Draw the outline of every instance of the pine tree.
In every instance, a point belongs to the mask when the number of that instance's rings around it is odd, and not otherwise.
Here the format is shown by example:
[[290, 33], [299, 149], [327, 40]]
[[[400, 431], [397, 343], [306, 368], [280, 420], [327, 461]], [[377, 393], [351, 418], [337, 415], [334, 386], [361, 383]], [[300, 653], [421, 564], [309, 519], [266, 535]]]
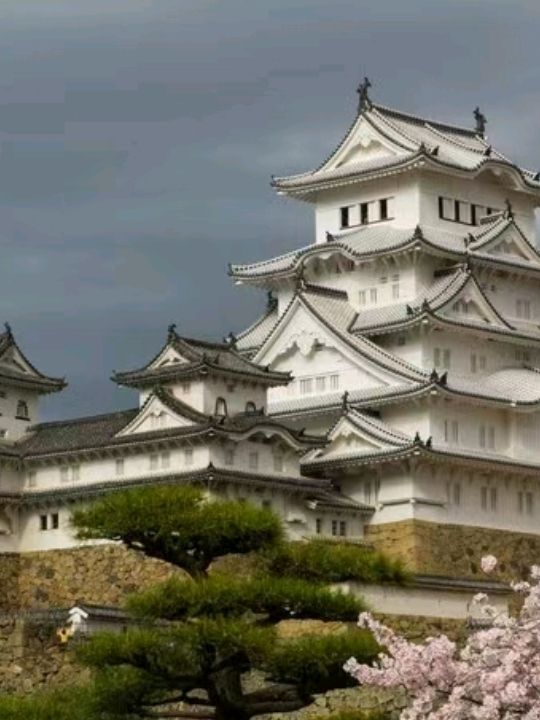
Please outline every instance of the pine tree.
[[[301, 635], [294, 639], [281, 639], [276, 627], [282, 621], [291, 619], [354, 622], [365, 606], [361, 598], [331, 588], [329, 584], [354, 579], [369, 581], [395, 581], [404, 578], [400, 566], [357, 546], [319, 541], [289, 543], [284, 537], [280, 520], [270, 510], [228, 500], [208, 500], [201, 490], [190, 487], [168, 486], [136, 489], [110, 494], [86, 509], [75, 512], [73, 520], [81, 540], [109, 539], [189, 571], [151, 588], [145, 588], [128, 599], [126, 608], [134, 620], [126, 633], [102, 633], [80, 644], [78, 652], [81, 661], [95, 670], [92, 691], [84, 696], [93, 705], [88, 717], [105, 718], [180, 717], [222, 720], [247, 720], [260, 714], [295, 711], [313, 702], [313, 694], [354, 684], [354, 680], [342, 670], [344, 662], [352, 656], [370, 663], [379, 650], [370, 632], [354, 629], [341, 634]], [[229, 554], [248, 556], [250, 572], [239, 572], [247, 564], [238, 561], [238, 571], [225, 573], [211, 568], [216, 558]], [[257, 689], [249, 689], [244, 680], [255, 670], [264, 681]]]

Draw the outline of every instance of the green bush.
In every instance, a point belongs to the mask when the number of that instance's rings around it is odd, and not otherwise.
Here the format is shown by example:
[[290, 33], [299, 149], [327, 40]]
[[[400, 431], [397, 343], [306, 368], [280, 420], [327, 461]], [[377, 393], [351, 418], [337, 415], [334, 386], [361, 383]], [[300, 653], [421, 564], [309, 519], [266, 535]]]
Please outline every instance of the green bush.
[[128, 600], [128, 608], [138, 616], [177, 620], [183, 620], [196, 617], [239, 616], [249, 612], [268, 616], [270, 621], [292, 618], [315, 618], [326, 620], [354, 621], [366, 606], [360, 598], [331, 590], [322, 585], [305, 580], [290, 578], [259, 577], [245, 580], [238, 580], [225, 575], [217, 575], [195, 582], [187, 582], [183, 579], [174, 577], [146, 591], [133, 596]]
[[265, 666], [274, 680], [297, 685], [303, 693], [319, 693], [336, 688], [355, 686], [357, 682], [343, 670], [343, 663], [353, 655], [359, 662], [371, 663], [381, 650], [369, 632], [356, 629], [343, 634], [322, 636], [309, 636], [278, 644]]
[[270, 548], [265, 554], [269, 572], [278, 575], [287, 575], [308, 580], [330, 582], [359, 581], [368, 583], [387, 582], [406, 582], [409, 576], [401, 562], [397, 560], [391, 560], [382, 554], [360, 546], [315, 539], [307, 542], [285, 543]]

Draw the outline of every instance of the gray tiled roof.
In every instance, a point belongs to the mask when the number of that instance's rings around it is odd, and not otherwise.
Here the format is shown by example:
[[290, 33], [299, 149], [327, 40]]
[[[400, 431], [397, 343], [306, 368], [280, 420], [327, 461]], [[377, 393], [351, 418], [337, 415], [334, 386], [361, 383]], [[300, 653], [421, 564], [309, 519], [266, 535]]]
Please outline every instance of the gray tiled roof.
[[[231, 265], [230, 272], [236, 278], [245, 281], [253, 281], [297, 275], [309, 260], [325, 257], [338, 252], [353, 260], [382, 255], [399, 251], [405, 251], [416, 245], [463, 261], [467, 256], [473, 260], [477, 256], [493, 263], [509, 263], [505, 258], [486, 254], [483, 250], [494, 238], [499, 237], [510, 227], [514, 227], [524, 237], [516, 224], [505, 216], [495, 216], [492, 223], [473, 228], [467, 234], [457, 227], [454, 232], [427, 225], [417, 228], [397, 228], [388, 223], [361, 226], [335, 235], [326, 243], [312, 244], [277, 257], [253, 263]], [[536, 267], [535, 263], [517, 258], [514, 260], [525, 267]], [[538, 266], [540, 270], [540, 256]]]
[[[147, 387], [181, 378], [190, 377], [202, 371], [240, 377], [247, 377], [271, 385], [287, 384], [290, 379], [289, 373], [273, 372], [267, 368], [257, 365], [241, 354], [230, 344], [210, 342], [178, 336], [175, 331], [170, 331], [166, 343], [155, 357], [145, 366], [137, 370], [115, 373], [113, 378], [118, 384], [137, 387]], [[187, 362], [172, 363], [163, 367], [153, 368], [149, 367], [168, 346], [174, 348]]]
[[278, 320], [278, 311], [276, 307], [269, 311], [267, 310], [264, 315], [249, 327], [238, 335], [236, 345], [239, 351], [244, 352], [260, 347], [275, 325]]
[[452, 378], [448, 388], [465, 394], [486, 396], [509, 401], [515, 401], [519, 403], [540, 403], [540, 369], [520, 367], [518, 368], [506, 368], [473, 378]]
[[[312, 171], [286, 177], [274, 178], [273, 185], [280, 191], [293, 194], [312, 191], [319, 187], [338, 185], [352, 179], [364, 179], [378, 173], [384, 173], [414, 164], [417, 160], [422, 159], [424, 167], [438, 169], [453, 168], [477, 173], [482, 167], [493, 165], [505, 166], [518, 174], [524, 186], [536, 189], [540, 187], [532, 172], [517, 167], [501, 153], [489, 145], [486, 139], [472, 130], [437, 122], [391, 109], [374, 103], [369, 103], [363, 108], [338, 146], [320, 166]], [[345, 163], [336, 167], [330, 163], [353, 135], [362, 120], [392, 143], [397, 149], [396, 154], [376, 159], [368, 158], [363, 162]]]
[[189, 425], [180, 427], [161, 429], [118, 436], [142, 411], [144, 407], [119, 412], [64, 421], [38, 424], [30, 428], [30, 432], [16, 444], [15, 448], [20, 456], [29, 458], [41, 456], [68, 453], [105, 447], [120, 448], [129, 445], [140, 445], [162, 441], [205, 435], [211, 433], [221, 435], [242, 434], [255, 428], [272, 429], [287, 433], [296, 443], [308, 447], [324, 442], [322, 438], [297, 432], [278, 420], [259, 413], [245, 413], [224, 417], [206, 416], [187, 405], [163, 388], [156, 388], [146, 401], [145, 405], [149, 403], [153, 397], [157, 397], [174, 412], [191, 420]]
[[[43, 374], [31, 363], [19, 347], [9, 326], [10, 325], [6, 325], [6, 331], [0, 334], [0, 383], [3, 381], [9, 384], [25, 387], [30, 387], [35, 389], [39, 392], [57, 392], [61, 390], [67, 385], [63, 378], [54, 378]], [[5, 358], [11, 350], [16, 350], [31, 369], [31, 373], [26, 372]]]

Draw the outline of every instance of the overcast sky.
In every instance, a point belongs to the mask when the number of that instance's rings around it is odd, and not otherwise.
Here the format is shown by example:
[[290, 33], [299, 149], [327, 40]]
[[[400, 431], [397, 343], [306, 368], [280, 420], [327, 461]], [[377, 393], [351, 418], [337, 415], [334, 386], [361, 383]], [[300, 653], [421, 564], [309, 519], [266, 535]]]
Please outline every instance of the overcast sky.
[[117, 389], [109, 380], [111, 371], [141, 366], [158, 350], [172, 321], [182, 333], [216, 339], [253, 321], [264, 302], [257, 292], [234, 287], [226, 275], [226, 263], [261, 259], [313, 241], [311, 208], [273, 195], [269, 176], [311, 169], [334, 147], [355, 114], [357, 80], [366, 73], [373, 81], [372, 99], [404, 110], [472, 126], [472, 110], [478, 103], [488, 118], [489, 139], [522, 165], [540, 169], [540, 65], [538, 58], [540, 3], [535, 0], [44, 0], [3, 0], [0, 4], [0, 299], [2, 319], [9, 320], [24, 350], [44, 373], [68, 376], [69, 388], [45, 401], [45, 418], [70, 417], [134, 405], [134, 392]]

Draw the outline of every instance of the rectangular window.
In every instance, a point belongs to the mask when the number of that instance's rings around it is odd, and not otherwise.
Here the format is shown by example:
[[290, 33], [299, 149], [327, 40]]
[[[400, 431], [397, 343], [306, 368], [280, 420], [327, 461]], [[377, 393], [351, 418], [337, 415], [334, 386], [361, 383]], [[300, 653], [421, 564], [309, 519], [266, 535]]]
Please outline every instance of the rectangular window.
[[479, 366], [480, 370], [486, 370], [487, 366], [487, 361], [485, 356], [479, 356]]
[[460, 207], [461, 209], [460, 203], [458, 200], [454, 200], [454, 219], [456, 222], [460, 222], [461, 217], [460, 216]]
[[71, 477], [72, 481], [78, 481], [80, 478], [80, 466], [78, 465], [73, 465], [71, 468]]
[[434, 366], [438, 369], [441, 365], [441, 349], [437, 347], [435, 347], [433, 352], [434, 360]]
[[459, 427], [458, 423], [456, 420], [452, 421], [452, 441], [455, 445], [459, 443]]
[[486, 427], [482, 424], [479, 428], [479, 444], [481, 448], [485, 448], [486, 446]]
[[332, 536], [337, 536], [338, 532], [338, 524], [337, 520], [332, 520], [331, 526]]
[[339, 535], [343, 537], [347, 535], [347, 525], [346, 521], [340, 521], [339, 524]]
[[31, 487], [36, 487], [37, 483], [36, 476], [36, 471], [29, 471], [28, 476], [28, 486]]
[[359, 292], [359, 304], [360, 306], [364, 306], [366, 303], [366, 290], [362, 290], [360, 291]]
[[399, 283], [393, 283], [392, 288], [392, 297], [395, 301], [395, 299], [399, 299], [400, 295], [400, 287]]
[[249, 455], [249, 468], [253, 470], [254, 470], [258, 469], [259, 461], [259, 456], [257, 452], [251, 452]]
[[388, 278], [385, 274], [385, 276], [381, 276], [379, 280], [380, 284], [386, 284], [388, 280]]
[[495, 449], [495, 429], [493, 426], [489, 426], [488, 429], [488, 438], [487, 436], [488, 444], [488, 448], [491, 449]]
[[516, 302], [516, 314], [518, 319], [531, 319], [531, 309], [530, 300], [518, 299]]
[[48, 516], [46, 515], [40, 515], [40, 530], [45, 532], [48, 528]]
[[59, 527], [59, 514], [57, 513], [52, 513], [51, 516], [51, 528], [54, 529], [58, 529]]
[[335, 374], [336, 375], [331, 375], [329, 379], [330, 381], [330, 389], [333, 390], [338, 390], [340, 385], [339, 380], [339, 375]]
[[116, 475], [123, 475], [124, 473], [124, 459], [122, 458], [118, 458], [115, 463], [116, 473]]
[[346, 228], [350, 226], [350, 206], [340, 207], [340, 224], [342, 228]]
[[377, 288], [370, 288], [370, 292], [369, 290], [370, 296], [370, 302], [372, 303], [376, 303], [377, 301]]
[[379, 202], [379, 214], [380, 220], [384, 220], [388, 219], [388, 203], [387, 199], [381, 199]]
[[371, 483], [370, 481], [366, 481], [363, 488], [364, 500], [365, 504], [369, 505], [371, 504], [372, 494], [372, 490]]
[[497, 507], [497, 488], [493, 487], [491, 488], [490, 489], [490, 508], [492, 511], [496, 511]]
[[316, 386], [317, 392], [325, 392], [326, 388], [326, 378], [327, 377], [323, 376], [321, 377], [317, 377], [316, 380]]
[[369, 220], [369, 204], [367, 203], [361, 203], [360, 206], [360, 224], [365, 225], [363, 224], [368, 224]]
[[193, 448], [184, 448], [184, 462], [185, 466], [189, 466], [188, 467], [193, 465]]
[[526, 492], [525, 495], [525, 503], [526, 513], [529, 515], [533, 515], [534, 509], [534, 502], [533, 493], [531, 492]]
[[443, 367], [444, 369], [448, 369], [450, 368], [451, 358], [451, 353], [450, 349], [444, 349], [443, 352]]
[[225, 464], [231, 467], [234, 463], [234, 451], [232, 448], [229, 448], [225, 449]]
[[321, 518], [316, 518], [315, 524], [316, 530], [316, 534], [322, 534], [323, 530], [323, 519]]
[[482, 510], [487, 510], [488, 504], [488, 488], [486, 487], [482, 487], [481, 490], [481, 506]]
[[453, 486], [453, 491], [452, 500], [454, 505], [459, 506], [461, 503], [461, 485], [458, 483], [454, 483]]
[[281, 455], [276, 455], [278, 454], [274, 455], [274, 470], [277, 472], [283, 472], [284, 463], [283, 456]]
[[310, 394], [312, 393], [313, 383], [313, 382], [312, 378], [304, 378], [300, 380], [300, 391], [302, 395]]
[[476, 373], [477, 371], [477, 358], [476, 354], [471, 354], [470, 359], [471, 373]]
[[162, 468], [169, 468], [170, 466], [170, 453], [169, 451], [165, 451], [161, 453], [161, 464]]
[[157, 453], [154, 453], [150, 455], [150, 470], [157, 470], [159, 465], [159, 457]]
[[517, 501], [518, 511], [521, 515], [522, 514], [524, 510], [524, 496], [523, 492], [519, 491], [517, 495]]
[[477, 219], [477, 206], [473, 203], [470, 207], [470, 221], [471, 225], [477, 225], [478, 220]]
[[444, 425], [444, 440], [447, 444], [449, 441], [450, 434], [449, 431], [449, 421], [445, 418]]

